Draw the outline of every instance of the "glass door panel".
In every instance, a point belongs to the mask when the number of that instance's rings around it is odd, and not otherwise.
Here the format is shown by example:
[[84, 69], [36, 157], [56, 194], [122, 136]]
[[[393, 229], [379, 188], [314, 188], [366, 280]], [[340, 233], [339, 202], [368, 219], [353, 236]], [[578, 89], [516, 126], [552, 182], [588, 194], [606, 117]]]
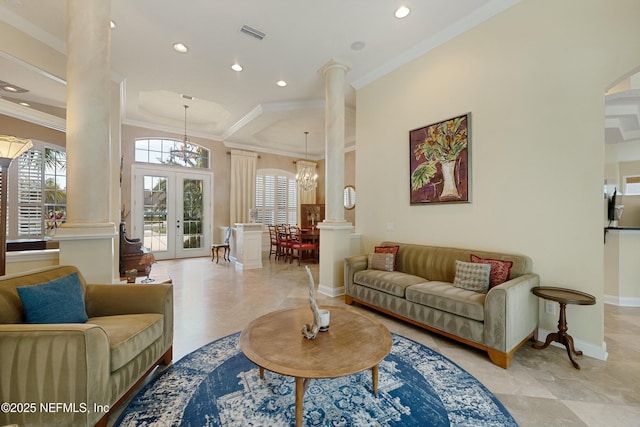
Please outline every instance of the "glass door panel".
[[181, 241], [182, 245], [180, 249], [184, 250], [195, 249], [201, 249], [204, 243], [203, 228], [203, 197], [204, 183], [202, 179], [197, 179], [183, 178], [182, 183], [182, 237]]
[[144, 175], [143, 182], [144, 207], [143, 216], [143, 228], [144, 232], [143, 245], [153, 253], [166, 252], [168, 247], [168, 223], [167, 218], [168, 214], [167, 207], [168, 177], [164, 176]]
[[212, 238], [212, 174], [208, 172], [186, 173], [158, 168], [135, 166], [132, 193], [132, 236], [143, 239], [143, 245], [155, 254], [157, 259], [168, 259], [209, 255]]

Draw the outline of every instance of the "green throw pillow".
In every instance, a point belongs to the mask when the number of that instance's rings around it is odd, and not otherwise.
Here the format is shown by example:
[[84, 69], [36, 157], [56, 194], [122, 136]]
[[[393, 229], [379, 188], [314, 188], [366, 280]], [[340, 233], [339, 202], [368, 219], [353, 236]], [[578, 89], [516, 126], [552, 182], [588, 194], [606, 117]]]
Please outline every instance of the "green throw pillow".
[[453, 285], [460, 288], [481, 293], [487, 293], [489, 288], [491, 264], [464, 262], [456, 259], [456, 268], [454, 281]]
[[77, 272], [61, 277], [39, 285], [16, 287], [24, 309], [27, 323], [36, 324], [77, 323], [85, 323], [88, 319], [85, 307], [81, 283]]

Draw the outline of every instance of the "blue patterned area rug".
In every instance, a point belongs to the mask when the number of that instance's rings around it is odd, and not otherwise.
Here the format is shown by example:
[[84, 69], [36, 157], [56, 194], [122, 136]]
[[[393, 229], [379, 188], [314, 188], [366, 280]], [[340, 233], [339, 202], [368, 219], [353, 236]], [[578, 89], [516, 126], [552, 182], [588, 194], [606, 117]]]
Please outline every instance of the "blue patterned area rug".
[[[303, 425], [308, 426], [376, 426], [382, 427], [475, 426], [517, 426], [515, 420], [493, 394], [471, 375], [447, 358], [423, 345], [394, 333], [392, 351], [379, 365], [379, 395], [372, 395], [370, 371], [340, 378], [311, 380], [304, 396], [303, 409]], [[247, 359], [239, 349], [239, 332], [206, 345], [181, 359], [163, 372], [139, 392], [117, 420], [115, 426], [190, 426], [194, 427], [231, 426], [295, 426], [295, 379], [265, 371], [265, 378], [260, 380], [258, 367]]]

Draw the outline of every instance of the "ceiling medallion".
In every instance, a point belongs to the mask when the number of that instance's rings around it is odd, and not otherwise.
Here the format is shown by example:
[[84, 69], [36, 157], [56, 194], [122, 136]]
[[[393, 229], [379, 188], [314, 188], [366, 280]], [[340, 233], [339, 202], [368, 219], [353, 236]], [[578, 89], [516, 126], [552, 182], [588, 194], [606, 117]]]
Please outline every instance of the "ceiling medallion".
[[171, 159], [179, 159], [187, 163], [187, 160], [193, 160], [198, 158], [200, 154], [198, 152], [189, 142], [187, 134], [187, 113], [188, 105], [183, 105], [185, 112], [185, 130], [183, 140], [179, 148], [174, 149], [170, 151]]
[[[296, 181], [298, 188], [305, 192], [313, 190], [317, 187], [317, 174], [314, 166], [305, 163], [304, 165], [298, 164], [298, 172], [296, 175]], [[305, 161], [307, 158], [308, 131], [305, 131]]]

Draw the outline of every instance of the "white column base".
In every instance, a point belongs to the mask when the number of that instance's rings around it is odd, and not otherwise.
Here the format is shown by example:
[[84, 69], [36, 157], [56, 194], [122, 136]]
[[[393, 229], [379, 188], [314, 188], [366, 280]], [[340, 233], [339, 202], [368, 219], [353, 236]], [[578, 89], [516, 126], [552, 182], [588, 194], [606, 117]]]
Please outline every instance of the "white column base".
[[351, 240], [350, 235], [353, 227], [351, 223], [344, 221], [325, 222], [319, 223], [317, 227], [320, 231], [320, 266], [318, 292], [331, 297], [335, 297], [344, 294], [344, 261], [345, 257], [349, 256], [351, 249]]
[[83, 227], [61, 228], [56, 231], [55, 240], [59, 241], [59, 265], [75, 265], [84, 277], [87, 283], [100, 284], [107, 284], [114, 283], [116, 278], [120, 279], [117, 274], [117, 263], [115, 257], [115, 241], [118, 236], [114, 224], [101, 224], [97, 227]]

